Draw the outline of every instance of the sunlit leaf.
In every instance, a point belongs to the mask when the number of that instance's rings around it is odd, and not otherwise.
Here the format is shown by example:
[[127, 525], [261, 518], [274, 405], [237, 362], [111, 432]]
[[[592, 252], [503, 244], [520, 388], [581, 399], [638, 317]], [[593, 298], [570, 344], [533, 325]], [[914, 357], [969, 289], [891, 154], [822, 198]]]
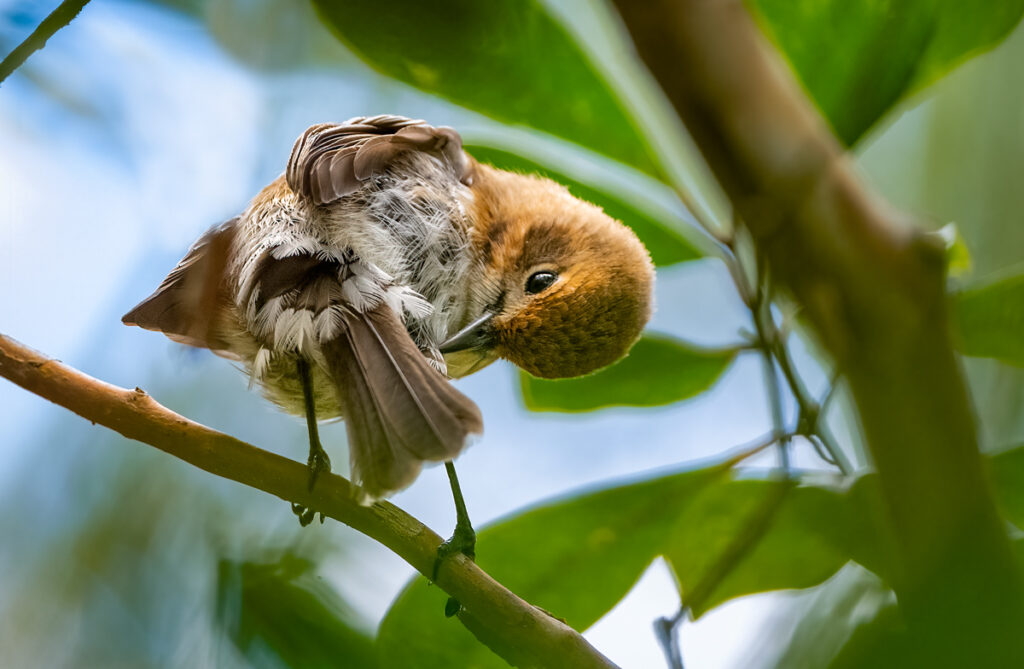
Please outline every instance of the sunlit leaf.
[[809, 92], [845, 144], [852, 145], [900, 99], [937, 79], [969, 56], [998, 44], [1016, 26], [1024, 12], [1024, 0], [989, 0], [983, 4], [937, 0], [749, 0], [760, 13], [769, 32], [786, 55]]
[[709, 389], [727, 368], [737, 354], [735, 350], [708, 351], [696, 349], [676, 338], [649, 333], [643, 336], [624, 359], [591, 375], [573, 379], [550, 380], [533, 377], [523, 372], [520, 376], [522, 393], [527, 408], [536, 411], [580, 412], [615, 406], [629, 406], [646, 407], [664, 405], [693, 397]]
[[995, 358], [1013, 365], [1024, 366], [1024, 271], [956, 294], [953, 299], [954, 329], [956, 333], [959, 351], [970, 356]]
[[[670, 527], [698, 490], [726, 474], [724, 467], [714, 467], [611, 488], [546, 504], [484, 529], [479, 535], [477, 558], [482, 568], [521, 597], [563, 619], [579, 631], [588, 628], [614, 606], [629, 591], [655, 557], [661, 553]], [[505, 667], [504, 662], [480, 644], [460, 623], [442, 616], [446, 595], [419, 577], [404, 590], [381, 625], [379, 636], [382, 666], [414, 668], [435, 667]]]
[[221, 561], [218, 571], [218, 618], [232, 641], [244, 655], [256, 657], [265, 662], [268, 649], [276, 656], [282, 666], [299, 668], [354, 667], [370, 669], [377, 666], [376, 653], [372, 638], [351, 624], [352, 616], [335, 593], [311, 576], [312, 564], [297, 556], [285, 554], [280, 560], [266, 563]]
[[656, 218], [624, 200], [520, 156], [497, 148], [467, 144], [466, 149], [478, 160], [506, 170], [546, 176], [568, 187], [575, 196], [602, 207], [606, 213], [630, 226], [647, 248], [655, 265], [663, 266], [699, 258], [703, 255], [670, 224]]
[[524, 124], [578, 143], [647, 172], [657, 174], [646, 144], [619, 99], [564, 27], [547, 10], [540, 0], [484, 2], [477, 0], [451, 0], [441, 5], [413, 0], [391, 0], [387, 2], [337, 2], [313, 0], [323, 20], [353, 51], [378, 71], [503, 122]]

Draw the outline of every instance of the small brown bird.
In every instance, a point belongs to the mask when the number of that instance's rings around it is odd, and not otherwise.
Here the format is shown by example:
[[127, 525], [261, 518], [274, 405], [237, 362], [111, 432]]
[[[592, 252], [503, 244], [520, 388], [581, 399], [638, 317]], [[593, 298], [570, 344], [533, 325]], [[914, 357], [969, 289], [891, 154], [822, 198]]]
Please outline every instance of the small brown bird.
[[[626, 354], [650, 316], [653, 269], [647, 252], [630, 229], [550, 180], [500, 170], [477, 162], [464, 151], [456, 131], [397, 116], [377, 116], [309, 127], [295, 143], [285, 173], [265, 188], [240, 216], [203, 234], [153, 294], [123, 317], [124, 323], [162, 332], [172, 339], [238, 360], [270, 399], [289, 412], [306, 416], [310, 438], [310, 485], [331, 466], [317, 435], [317, 420], [342, 416], [347, 424], [352, 475], [367, 504], [412, 484], [425, 461], [446, 462], [459, 513], [455, 541], [445, 545], [472, 555], [472, 533], [451, 462], [466, 445], [468, 435], [482, 433], [482, 418], [476, 405], [448, 383], [503, 357], [537, 377], [578, 377], [614, 362]], [[295, 507], [303, 525], [313, 520], [313, 510]]]

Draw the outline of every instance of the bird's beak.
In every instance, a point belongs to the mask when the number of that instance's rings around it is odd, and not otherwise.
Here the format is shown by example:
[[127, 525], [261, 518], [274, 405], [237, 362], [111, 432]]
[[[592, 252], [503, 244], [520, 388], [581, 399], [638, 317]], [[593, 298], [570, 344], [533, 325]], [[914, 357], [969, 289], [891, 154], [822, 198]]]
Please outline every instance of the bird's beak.
[[471, 349], [481, 349], [492, 348], [493, 336], [489, 323], [495, 314], [488, 311], [440, 344], [439, 349], [442, 354], [448, 354]]

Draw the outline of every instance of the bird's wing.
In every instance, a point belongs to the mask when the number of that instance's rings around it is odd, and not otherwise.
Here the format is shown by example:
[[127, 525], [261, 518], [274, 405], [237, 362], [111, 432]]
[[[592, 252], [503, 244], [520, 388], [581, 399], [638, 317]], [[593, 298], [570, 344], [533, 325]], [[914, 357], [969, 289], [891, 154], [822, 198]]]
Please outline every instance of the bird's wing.
[[228, 345], [218, 332], [217, 321], [231, 305], [232, 299], [225, 282], [231, 246], [235, 238], [239, 222], [237, 218], [210, 229], [196, 241], [183, 258], [153, 293], [121, 318], [123, 323], [162, 332], [174, 341], [192, 346], [210, 348], [219, 354], [234, 357], [228, 350]]
[[400, 288], [375, 283], [368, 268], [359, 266], [360, 260], [343, 263], [306, 254], [275, 258], [269, 253], [258, 264], [248, 307], [253, 318], [252, 330], [273, 350], [300, 353], [320, 362], [334, 385], [348, 429], [353, 478], [363, 487], [368, 500], [378, 499], [409, 485], [416, 478], [424, 461], [447, 461], [457, 456], [466, 445], [468, 436], [482, 432], [482, 417], [476, 405], [449, 383], [448, 379], [428, 362], [405, 328], [399, 315], [406, 303], [387, 294]]
[[356, 117], [342, 124], [318, 124], [307, 129], [295, 142], [286, 171], [286, 180], [292, 190], [309, 198], [318, 205], [331, 203], [358, 190], [363, 181], [385, 169], [401, 154], [408, 151], [420, 151], [443, 158], [451, 165], [459, 179], [468, 185], [472, 179], [472, 163], [463, 150], [460, 135], [450, 127], [433, 127], [424, 122], [399, 116], [386, 115], [371, 117]]

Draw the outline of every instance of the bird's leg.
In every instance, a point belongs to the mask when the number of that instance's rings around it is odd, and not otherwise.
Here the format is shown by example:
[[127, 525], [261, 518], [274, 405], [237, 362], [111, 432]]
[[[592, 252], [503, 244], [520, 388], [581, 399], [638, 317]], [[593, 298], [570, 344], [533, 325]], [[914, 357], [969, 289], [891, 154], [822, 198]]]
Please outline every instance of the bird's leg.
[[[310, 474], [308, 485], [310, 492], [314, 488], [317, 478], [321, 472], [331, 472], [330, 461], [320, 442], [318, 431], [311, 373], [308, 361], [300, 356], [297, 360], [297, 369], [302, 385], [310, 446], [308, 464]], [[292, 503], [292, 510], [299, 519], [300, 525], [305, 526], [311, 523], [316, 515], [317, 511]], [[320, 516], [321, 524], [325, 519], [321, 512]]]
[[[436, 581], [438, 571], [441, 564], [446, 558], [457, 553], [462, 553], [474, 561], [475, 557], [476, 534], [469, 517], [453, 463], [449, 461], [445, 463], [456, 508], [456, 525], [452, 537], [445, 541], [439, 546], [432, 571], [432, 581]], [[450, 617], [458, 613], [462, 606], [455, 598], [449, 598], [445, 607], [445, 615]]]

